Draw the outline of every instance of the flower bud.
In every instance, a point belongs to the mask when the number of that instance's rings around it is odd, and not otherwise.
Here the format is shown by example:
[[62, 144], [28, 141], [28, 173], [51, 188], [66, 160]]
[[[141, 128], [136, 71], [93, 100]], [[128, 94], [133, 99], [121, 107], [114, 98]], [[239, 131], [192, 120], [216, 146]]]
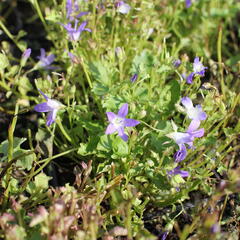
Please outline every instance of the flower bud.
[[26, 49], [24, 52], [23, 52], [20, 64], [21, 66], [25, 66], [26, 63], [31, 54], [31, 48]]

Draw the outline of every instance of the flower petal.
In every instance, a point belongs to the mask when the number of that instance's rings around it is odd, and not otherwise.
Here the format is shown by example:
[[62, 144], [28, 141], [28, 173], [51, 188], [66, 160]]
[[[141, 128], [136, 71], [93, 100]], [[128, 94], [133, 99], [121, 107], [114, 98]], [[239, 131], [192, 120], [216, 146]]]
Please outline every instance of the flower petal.
[[197, 137], [198, 138], [203, 136], [204, 134], [204, 128], [202, 128], [198, 130], [191, 133], [191, 134], [195, 139]]
[[109, 122], [112, 122], [117, 116], [115, 113], [111, 112], [106, 112]]
[[180, 170], [180, 166], [177, 167], [172, 170], [168, 171], [168, 175], [171, 175], [169, 176], [173, 175], [177, 175], [178, 174], [182, 176], [180, 177], [188, 177], [189, 176], [189, 172], [187, 171]]
[[110, 123], [107, 127], [106, 132], [105, 130], [105, 134], [108, 134], [106, 135], [114, 133], [117, 129], [115, 128], [114, 124]]
[[54, 60], [55, 58], [55, 55], [54, 54], [50, 54], [50, 55], [46, 57], [46, 60], [49, 66]]
[[42, 103], [38, 104], [34, 107], [34, 109], [37, 113], [38, 112], [47, 112], [52, 111], [52, 108], [48, 106], [47, 102]]
[[49, 112], [47, 116], [47, 120], [46, 125], [49, 126], [53, 123], [55, 122], [57, 113], [57, 110], [52, 110], [54, 111]]
[[90, 12], [81, 12], [75, 17], [79, 18], [83, 16], [88, 14]]
[[187, 8], [189, 8], [190, 7], [192, 3], [191, 0], [185, 0], [186, 9]]
[[133, 127], [139, 124], [140, 122], [134, 119], [125, 119], [125, 121], [124, 126], [129, 127]]
[[45, 53], [46, 55], [45, 50], [46, 49], [41, 48], [40, 51], [40, 59], [45, 58]]
[[39, 89], [38, 90], [44, 98], [48, 101], [49, 98]]
[[181, 102], [187, 110], [188, 109], [189, 109], [193, 107], [193, 104], [190, 98], [188, 97], [183, 97], [181, 100]]
[[194, 64], [198, 64], [200, 61], [199, 62], [199, 57], [195, 57], [194, 60]]
[[192, 84], [192, 81], [194, 76], [194, 72], [191, 73], [187, 76], [186, 81], [188, 84]]
[[118, 116], [122, 117], [123, 119], [128, 113], [128, 105], [126, 102], [125, 105], [124, 103], [118, 112]]
[[195, 131], [200, 125], [200, 121], [198, 120], [192, 120], [187, 130], [187, 133], [191, 133]]
[[193, 141], [194, 139], [194, 137], [189, 133], [175, 132], [173, 132], [166, 135], [166, 136], [172, 139], [178, 144], [188, 143]]
[[125, 141], [129, 140], [128, 139], [128, 137], [124, 132], [124, 128], [123, 127], [119, 127], [117, 130], [118, 132], [118, 136], [119, 136]]
[[85, 28], [87, 24], [87, 21], [83, 21], [80, 26], [79, 26], [77, 31], [82, 32]]
[[207, 114], [203, 111], [201, 105], [197, 105], [195, 108], [196, 112], [195, 110], [197, 116], [196, 117], [197, 119], [195, 120], [200, 120], [201, 121], [206, 119], [207, 118]]
[[175, 162], [180, 162], [184, 160], [186, 158], [187, 154], [186, 146], [183, 144], [179, 144], [179, 149], [174, 155]]

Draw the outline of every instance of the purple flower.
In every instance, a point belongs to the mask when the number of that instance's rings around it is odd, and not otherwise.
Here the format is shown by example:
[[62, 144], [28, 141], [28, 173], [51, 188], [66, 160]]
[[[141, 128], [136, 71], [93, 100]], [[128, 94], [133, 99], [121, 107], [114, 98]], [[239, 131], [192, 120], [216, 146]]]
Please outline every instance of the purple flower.
[[58, 110], [62, 108], [63, 106], [59, 101], [55, 100], [53, 100], [49, 98], [40, 90], [39, 91], [42, 95], [45, 98], [46, 102], [38, 104], [34, 107], [34, 110], [38, 112], [48, 112], [46, 125], [49, 126], [53, 123], [55, 122]]
[[179, 132], [173, 132], [166, 135], [168, 137], [174, 140], [179, 147], [179, 150], [174, 154], [175, 162], [179, 162], [185, 159], [187, 155], [187, 152], [185, 144], [187, 144], [189, 148], [193, 148], [193, 142], [195, 138], [198, 138], [203, 136], [204, 134], [204, 130], [203, 128], [199, 129], [198, 128], [200, 124], [200, 121], [198, 121], [192, 120], [186, 132], [185, 133]]
[[40, 49], [41, 55], [37, 57], [40, 61], [40, 66], [46, 69], [54, 69], [54, 67], [50, 66], [53, 61], [54, 61], [55, 57], [55, 55], [53, 54], [48, 55], [50, 56], [46, 56], [46, 54], [45, 49], [42, 48]]
[[123, 1], [119, 1], [119, 3], [118, 1], [116, 5], [117, 7], [117, 11], [123, 14], [126, 14], [130, 11], [131, 7]]
[[202, 62], [199, 61], [199, 57], [195, 57], [193, 65], [194, 74], [197, 74], [201, 76], [204, 76], [205, 72], [205, 69], [207, 69], [207, 67], [204, 67], [202, 63]]
[[202, 62], [199, 61], [199, 57], [195, 57], [193, 65], [193, 72], [189, 74], [186, 80], [188, 84], [191, 84], [192, 82], [192, 80], [195, 75], [204, 76], [205, 72], [205, 69], [207, 69], [207, 67], [204, 67], [202, 63]]
[[189, 172], [187, 171], [180, 170], [180, 166], [179, 166], [175, 168], [174, 169], [167, 172], [169, 176], [178, 175], [178, 174], [182, 176], [180, 177], [184, 177], [182, 178], [187, 177], [189, 176]]
[[173, 61], [173, 65], [176, 69], [177, 68], [181, 65], [181, 60], [179, 59]]
[[70, 40], [74, 41], [78, 41], [80, 38], [81, 33], [84, 31], [92, 32], [91, 31], [91, 29], [87, 28], [86, 29], [87, 21], [82, 22], [78, 28], [78, 20], [75, 20], [75, 23], [73, 28], [71, 23], [69, 23], [66, 25], [61, 24], [67, 31], [69, 35]]
[[111, 134], [117, 131], [119, 136], [125, 141], [129, 140], [128, 139], [128, 137], [124, 132], [124, 128], [127, 127], [133, 127], [139, 124], [140, 122], [136, 120], [132, 119], [129, 119], [125, 118], [128, 113], [128, 104], [126, 103], [122, 105], [122, 106], [118, 112], [118, 114], [116, 114], [112, 112], [108, 112], [106, 113], [109, 121], [110, 123], [107, 128], [105, 132], [106, 135]]
[[65, 17], [71, 21], [72, 21], [76, 18], [79, 18], [83, 16], [88, 14], [88, 12], [84, 12], [76, 13], [79, 12], [79, 8], [78, 4], [76, 0], [67, 0], [66, 3], [66, 12], [67, 16]]
[[132, 79], [130, 79], [133, 84], [137, 79], [138, 77], [138, 74], [136, 73], [130, 78]]
[[187, 8], [189, 8], [190, 7], [192, 3], [191, 0], [185, 0], [186, 9]]
[[193, 120], [197, 121], [201, 121], [206, 119], [207, 118], [207, 114], [203, 111], [201, 105], [197, 105], [194, 107], [192, 102], [190, 98], [186, 97], [183, 97], [181, 100], [181, 102], [184, 106], [188, 117]]

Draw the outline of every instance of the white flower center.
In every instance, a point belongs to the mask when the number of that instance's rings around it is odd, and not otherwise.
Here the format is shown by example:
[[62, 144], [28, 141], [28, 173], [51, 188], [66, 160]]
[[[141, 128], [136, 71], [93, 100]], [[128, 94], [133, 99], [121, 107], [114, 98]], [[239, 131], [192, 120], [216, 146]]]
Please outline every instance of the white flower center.
[[58, 110], [62, 107], [62, 104], [56, 100], [48, 99], [47, 104], [50, 108]]
[[199, 113], [199, 109], [192, 107], [187, 109], [187, 114], [190, 119], [193, 119], [198, 120]]
[[197, 72], [201, 72], [204, 68], [203, 64], [200, 62], [197, 63], [193, 65], [195, 66], [192, 68], [194, 68], [194, 72], [197, 73]]
[[117, 117], [115, 118], [114, 118], [112, 122], [116, 128], [123, 127], [124, 125], [124, 118]]

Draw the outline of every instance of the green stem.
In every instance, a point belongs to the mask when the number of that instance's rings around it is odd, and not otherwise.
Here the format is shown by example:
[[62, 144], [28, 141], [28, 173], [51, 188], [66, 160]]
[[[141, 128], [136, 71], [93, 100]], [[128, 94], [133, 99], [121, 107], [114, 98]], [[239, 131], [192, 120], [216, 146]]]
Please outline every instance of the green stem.
[[163, 133], [162, 132], [162, 131], [158, 129], [153, 127], [145, 122], [140, 120], [141, 122], [142, 123], [146, 125], [148, 127], [155, 131]]
[[[17, 121], [17, 116], [19, 108], [19, 106], [20, 105], [16, 104], [15, 111], [15, 115], [10, 126], [8, 130], [8, 164], [11, 163], [12, 159], [13, 159], [14, 141], [14, 132]], [[7, 170], [6, 177], [6, 189], [4, 194], [6, 198], [5, 197], [5, 201], [4, 206], [7, 202], [7, 201], [9, 193], [9, 184], [11, 176], [11, 170], [12, 172], [11, 164], [10, 166]]]
[[43, 24], [45, 29], [48, 30], [48, 28], [44, 18], [41, 11], [40, 7], [38, 3], [38, 0], [34, 0], [33, 4], [36, 9], [37, 13], [38, 13], [39, 17], [41, 20]]
[[77, 150], [78, 150], [78, 148], [74, 148], [72, 149], [71, 149], [56, 155], [51, 157], [49, 157], [40, 161], [38, 161], [38, 165], [39, 163], [43, 163], [43, 165], [42, 165], [34, 172], [32, 172], [22, 185], [20, 189], [21, 189], [20, 192], [21, 194], [24, 191], [27, 186], [27, 185], [32, 178], [40, 172], [49, 164], [51, 160], [55, 159], [68, 154]]
[[8, 37], [12, 40], [19, 49], [23, 52], [25, 50], [23, 46], [19, 45], [17, 41], [15, 40], [14, 36], [10, 33], [1, 20], [0, 18], [0, 26]]
[[221, 88], [223, 95], [224, 99], [225, 97], [225, 85], [223, 75], [222, 57], [222, 46], [221, 48], [222, 42], [222, 26], [219, 26], [218, 38], [217, 43], [217, 51], [218, 61], [220, 72], [220, 78], [221, 76], [220, 80]]
[[69, 142], [72, 143], [72, 139], [71, 138], [65, 130], [60, 120], [58, 120], [56, 121], [58, 126], [60, 129], [62, 133]]

